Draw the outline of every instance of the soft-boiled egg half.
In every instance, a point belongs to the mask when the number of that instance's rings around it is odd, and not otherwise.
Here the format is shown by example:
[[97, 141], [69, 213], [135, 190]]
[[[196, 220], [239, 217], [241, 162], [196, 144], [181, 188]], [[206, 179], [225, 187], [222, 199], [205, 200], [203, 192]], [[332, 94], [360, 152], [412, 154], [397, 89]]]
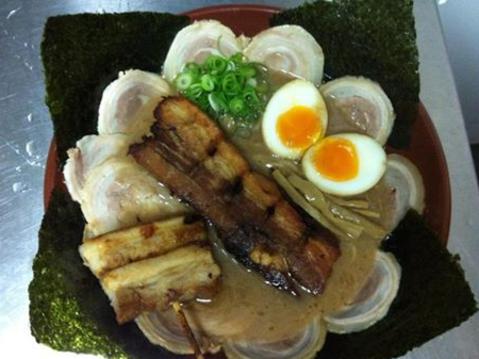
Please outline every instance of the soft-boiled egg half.
[[263, 116], [262, 125], [263, 138], [269, 149], [274, 153], [282, 157], [293, 159], [300, 159], [305, 151], [312, 145], [325, 135], [327, 124], [327, 111], [325, 103], [318, 89], [310, 82], [298, 79], [287, 83], [274, 93], [267, 105]]
[[302, 160], [302, 165], [304, 173], [307, 179], [313, 183], [324, 192], [336, 195], [347, 196], [362, 193], [373, 187], [382, 177], [386, 169], [386, 155], [384, 150], [378, 142], [368, 136], [354, 133], [346, 133], [326, 137], [313, 146], [307, 151]]

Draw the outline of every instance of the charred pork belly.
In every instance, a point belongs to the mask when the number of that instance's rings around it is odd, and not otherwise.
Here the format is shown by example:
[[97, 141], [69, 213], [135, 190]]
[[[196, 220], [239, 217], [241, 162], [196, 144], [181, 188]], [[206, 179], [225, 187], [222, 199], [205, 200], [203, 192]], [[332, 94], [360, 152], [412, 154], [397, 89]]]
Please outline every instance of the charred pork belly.
[[327, 230], [320, 228], [309, 228], [301, 216], [285, 199], [273, 181], [251, 170], [248, 163], [233, 145], [226, 140], [218, 126], [194, 104], [181, 97], [170, 97], [159, 104], [154, 113], [156, 121], [152, 128], [153, 136], [130, 148], [130, 153], [137, 161], [175, 194], [186, 201], [215, 225], [226, 249], [238, 260], [248, 267], [260, 272], [269, 283], [279, 288], [296, 293], [298, 284], [315, 295], [321, 293], [334, 264], [340, 253], [334, 236]]
[[168, 220], [142, 225], [105, 234], [85, 241], [80, 247], [80, 253], [85, 263], [99, 279], [104, 290], [109, 297], [119, 323], [130, 321], [144, 311], [163, 310], [173, 302], [183, 302], [198, 298], [211, 298], [217, 290], [220, 269], [213, 259], [205, 225], [200, 221], [187, 222], [183, 216]]

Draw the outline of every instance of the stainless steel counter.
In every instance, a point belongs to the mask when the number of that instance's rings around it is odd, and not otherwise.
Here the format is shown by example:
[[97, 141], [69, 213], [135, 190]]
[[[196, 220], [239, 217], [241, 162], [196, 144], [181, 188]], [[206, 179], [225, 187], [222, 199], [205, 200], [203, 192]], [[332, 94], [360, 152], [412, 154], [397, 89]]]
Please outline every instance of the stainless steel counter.
[[[136, 1], [60, 0], [40, 1], [2, 0], [0, 8], [0, 222], [0, 353], [22, 358], [27, 357], [42, 358], [65, 358], [76, 354], [55, 352], [44, 346], [36, 344], [29, 330], [27, 287], [32, 277], [31, 266], [32, 260], [37, 250], [37, 234], [43, 212], [43, 178], [46, 156], [52, 133], [52, 129], [47, 108], [44, 104], [44, 87], [39, 48], [44, 22], [49, 15], [84, 12], [120, 12], [136, 10], [145, 10], [179, 12], [207, 5], [232, 3], [236, 1], [173, 1]], [[433, 0], [416, 0], [415, 9], [421, 64], [421, 97], [438, 131], [445, 150], [451, 177], [453, 206], [449, 247], [452, 252], [459, 253], [469, 281], [475, 293], [479, 293], [479, 195], [463, 121], [451, 72], [444, 45], [436, 7]], [[479, 358], [479, 314], [461, 326], [437, 338], [409, 354], [407, 358], [424, 359]], [[255, 3], [288, 6], [294, 6], [302, 1], [248, 1]]]

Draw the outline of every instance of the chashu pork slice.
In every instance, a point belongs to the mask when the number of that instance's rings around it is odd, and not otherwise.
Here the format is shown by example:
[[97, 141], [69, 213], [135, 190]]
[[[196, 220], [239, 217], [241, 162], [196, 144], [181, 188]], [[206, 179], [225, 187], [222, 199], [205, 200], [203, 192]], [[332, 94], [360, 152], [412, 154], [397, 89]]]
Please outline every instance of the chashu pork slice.
[[155, 222], [104, 234], [92, 239], [88, 239], [80, 246], [79, 250], [85, 264], [97, 276], [115, 311], [118, 323], [123, 323], [132, 320], [144, 311], [163, 310], [175, 301], [185, 302], [196, 298], [210, 299], [218, 289], [221, 272], [213, 257], [207, 235], [207, 231], [202, 221], [193, 221], [183, 216], [159, 222]]
[[164, 310], [174, 301], [186, 302], [196, 298], [209, 299], [215, 294], [220, 274], [220, 269], [214, 261], [210, 248], [199, 244], [192, 244], [177, 249], [157, 257], [141, 260], [113, 270], [105, 274], [101, 279], [101, 285], [108, 296], [115, 311], [117, 320], [120, 324], [132, 320], [144, 311]]
[[153, 257], [159, 256], [177, 248], [195, 242], [203, 242], [207, 241], [207, 235], [203, 223], [199, 221], [189, 223], [185, 223], [186, 218], [182, 216], [166, 220], [158, 221], [108, 233], [94, 238], [88, 239], [80, 246], [79, 250], [84, 262], [97, 277], [101, 277], [105, 273], [109, 271], [136, 261]]
[[271, 285], [297, 294], [297, 284], [314, 294], [321, 293], [340, 253], [336, 239], [329, 231], [320, 227], [311, 228], [299, 212], [289, 204], [273, 181], [251, 170], [248, 163], [235, 147], [225, 139], [219, 127], [195, 105], [182, 97], [169, 97], [159, 104], [155, 111], [156, 122], [152, 128], [153, 136], [130, 148], [130, 153], [138, 163], [151, 173], [175, 195], [188, 202], [194, 209], [214, 223], [227, 250], [246, 266], [261, 273]]

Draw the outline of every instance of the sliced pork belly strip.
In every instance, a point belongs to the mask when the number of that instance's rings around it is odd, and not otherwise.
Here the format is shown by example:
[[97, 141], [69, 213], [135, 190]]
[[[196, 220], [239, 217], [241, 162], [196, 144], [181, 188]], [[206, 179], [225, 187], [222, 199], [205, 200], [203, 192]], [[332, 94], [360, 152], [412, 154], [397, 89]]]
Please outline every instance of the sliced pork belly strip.
[[188, 202], [199, 212], [215, 224], [226, 248], [242, 263], [260, 272], [272, 285], [295, 292], [290, 276], [300, 285], [314, 294], [321, 293], [339, 254], [337, 243], [332, 234], [323, 229], [310, 231], [297, 211], [285, 200], [274, 182], [251, 171], [248, 164], [235, 147], [225, 140], [223, 134], [213, 121], [185, 98], [171, 97], [159, 104], [155, 111], [156, 122], [152, 128], [153, 135], [142, 144], [132, 146], [130, 152], [137, 162], [152, 174], [175, 194]]
[[217, 282], [220, 275], [220, 269], [213, 259], [209, 245], [197, 244], [192, 244], [177, 249], [157, 257], [146, 259], [129, 264], [113, 270], [105, 274], [101, 279], [102, 287], [110, 299], [112, 305], [115, 310], [117, 321], [123, 323], [132, 320], [142, 312], [156, 310], [164, 310], [174, 301], [185, 302], [197, 298], [212, 298], [217, 288]]
[[202, 220], [179, 216], [171, 219], [137, 226], [112, 232], [87, 240], [80, 246], [79, 250], [85, 264], [97, 276], [115, 311], [118, 323], [123, 323], [133, 319], [143, 311], [163, 310], [174, 301], [188, 301], [196, 298], [209, 299], [215, 294], [218, 288], [221, 271], [213, 258], [206, 228]]
[[155, 222], [112, 232], [91, 239], [87, 239], [79, 248], [80, 253], [86, 264], [97, 277], [101, 277], [106, 272], [128, 264], [132, 262], [161, 255], [181, 246], [194, 242], [207, 241], [207, 234], [202, 222], [198, 221], [191, 223], [185, 223], [185, 217], [181, 216], [172, 219]]

